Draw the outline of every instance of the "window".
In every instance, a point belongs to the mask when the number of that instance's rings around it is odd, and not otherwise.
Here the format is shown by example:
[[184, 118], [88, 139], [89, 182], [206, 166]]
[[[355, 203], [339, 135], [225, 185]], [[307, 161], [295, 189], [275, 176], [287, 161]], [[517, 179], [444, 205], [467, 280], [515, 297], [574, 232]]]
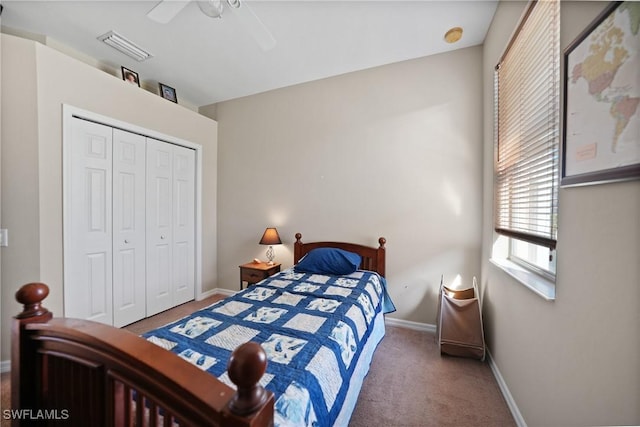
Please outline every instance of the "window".
[[509, 259], [523, 265], [528, 269], [551, 277], [555, 275], [555, 250], [557, 235], [557, 218], [560, 108], [559, 104], [560, 60], [559, 24], [560, 5], [558, 0], [540, 0], [531, 2], [520, 24], [498, 64], [495, 73], [495, 137], [496, 141], [494, 218], [496, 232], [509, 238]]
[[509, 259], [530, 270], [548, 279], [553, 280], [555, 275], [555, 255], [554, 250], [547, 247], [530, 243], [525, 241], [512, 238], [509, 242]]

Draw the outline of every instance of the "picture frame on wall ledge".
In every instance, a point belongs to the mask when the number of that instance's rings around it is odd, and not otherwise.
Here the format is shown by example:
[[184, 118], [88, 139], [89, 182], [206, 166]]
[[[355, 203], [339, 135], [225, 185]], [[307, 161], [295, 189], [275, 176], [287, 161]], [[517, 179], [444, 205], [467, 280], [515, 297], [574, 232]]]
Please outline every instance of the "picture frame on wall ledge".
[[173, 88], [162, 83], [159, 83], [159, 89], [160, 95], [164, 98], [169, 100], [175, 103], [177, 103], [177, 97], [176, 90]]
[[126, 82], [136, 86], [140, 87], [140, 81], [138, 73], [123, 66], [121, 66], [122, 75], [122, 79]]
[[562, 144], [562, 174], [560, 183], [562, 187], [606, 183], [640, 178], [640, 30], [640, 2], [626, 1], [611, 3], [564, 51], [564, 122]]

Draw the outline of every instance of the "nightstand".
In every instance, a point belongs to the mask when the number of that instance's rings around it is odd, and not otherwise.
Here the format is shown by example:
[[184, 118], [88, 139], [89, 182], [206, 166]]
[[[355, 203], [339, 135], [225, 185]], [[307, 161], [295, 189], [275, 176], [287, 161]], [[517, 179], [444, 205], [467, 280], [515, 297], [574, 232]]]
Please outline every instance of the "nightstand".
[[254, 284], [280, 271], [281, 263], [276, 263], [272, 265], [263, 262], [259, 263], [251, 262], [239, 266], [240, 270], [240, 289], [243, 290], [243, 282], [247, 282], [247, 286]]

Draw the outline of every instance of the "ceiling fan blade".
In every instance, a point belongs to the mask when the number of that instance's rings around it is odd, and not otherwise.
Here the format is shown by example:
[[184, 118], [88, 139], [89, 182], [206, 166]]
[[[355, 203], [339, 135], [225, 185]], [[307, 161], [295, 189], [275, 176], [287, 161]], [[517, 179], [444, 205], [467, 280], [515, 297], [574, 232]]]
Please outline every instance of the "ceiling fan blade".
[[264, 51], [267, 51], [275, 47], [276, 41], [272, 34], [247, 4], [245, 1], [228, 1], [230, 8], [239, 18], [242, 24], [245, 28], [257, 42]]
[[147, 17], [156, 22], [163, 24], [165, 24], [172, 20], [189, 2], [191, 0], [162, 0], [152, 9], [147, 13]]

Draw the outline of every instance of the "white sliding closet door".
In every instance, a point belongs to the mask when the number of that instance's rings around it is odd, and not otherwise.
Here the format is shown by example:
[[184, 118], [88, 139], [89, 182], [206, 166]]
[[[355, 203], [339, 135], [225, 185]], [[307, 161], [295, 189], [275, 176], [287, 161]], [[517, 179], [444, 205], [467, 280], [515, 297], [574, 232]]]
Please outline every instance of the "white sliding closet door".
[[145, 197], [146, 175], [145, 149], [146, 137], [114, 128], [113, 133], [113, 306], [114, 326], [121, 327], [146, 317], [145, 278], [146, 247], [145, 238]]
[[70, 258], [66, 264], [64, 292], [65, 300], [65, 316], [92, 320], [109, 324], [113, 324], [112, 295], [112, 142], [112, 128], [83, 120], [74, 118], [72, 124], [72, 144], [69, 145], [68, 163], [69, 194], [66, 201], [66, 240], [65, 256]]
[[194, 216], [195, 178], [195, 150], [161, 142], [147, 137], [147, 316], [153, 315], [194, 298], [195, 284], [194, 274], [195, 238]]

